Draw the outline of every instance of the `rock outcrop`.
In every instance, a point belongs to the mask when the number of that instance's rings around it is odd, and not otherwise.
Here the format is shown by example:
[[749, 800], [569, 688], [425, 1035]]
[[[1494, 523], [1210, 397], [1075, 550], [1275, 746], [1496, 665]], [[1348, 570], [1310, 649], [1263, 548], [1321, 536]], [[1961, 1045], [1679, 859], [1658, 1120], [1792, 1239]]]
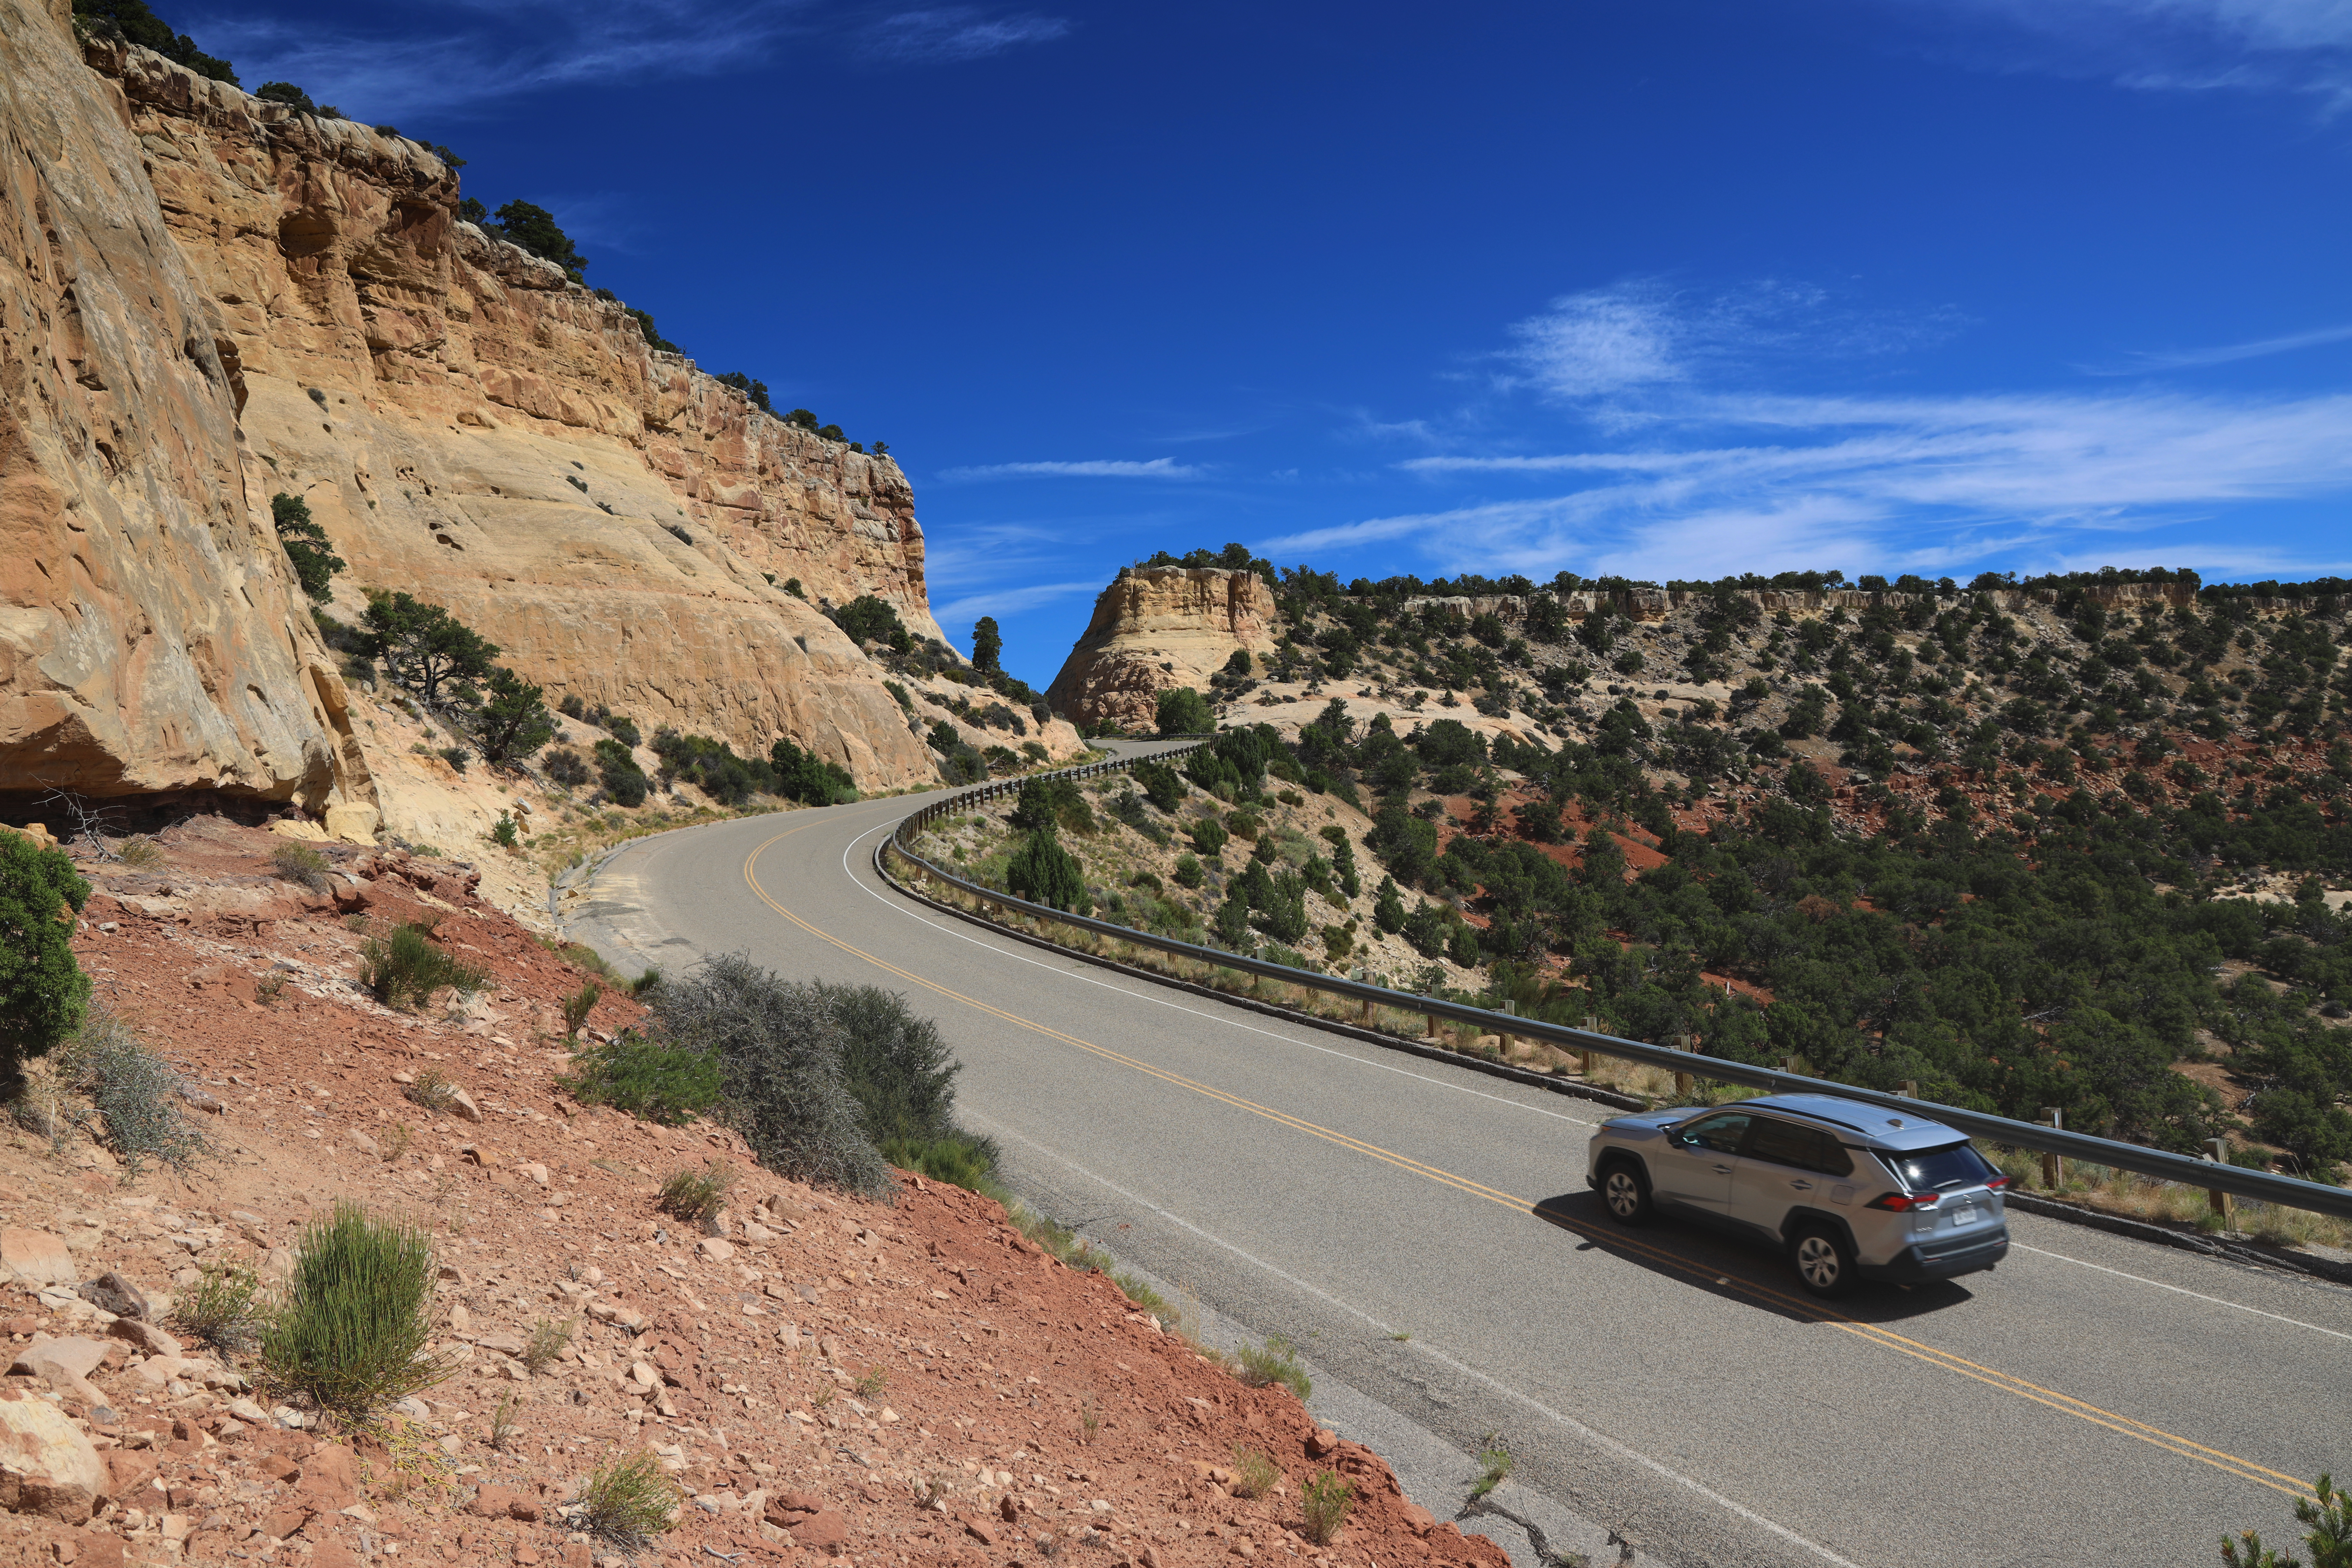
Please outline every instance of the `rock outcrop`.
[[420, 144], [262, 101], [132, 46], [74, 37], [64, 0], [0, 0], [0, 216], [15, 242], [0, 263], [0, 521], [14, 547], [0, 563], [0, 778], [115, 795], [205, 789], [326, 806], [376, 797], [342, 688], [274, 537], [269, 498], [299, 495], [348, 563], [332, 614], [355, 617], [366, 587], [404, 590], [442, 605], [500, 646], [502, 661], [550, 690], [759, 751], [787, 734], [878, 788], [931, 778], [933, 764], [871, 663], [820, 611], [867, 593], [886, 598], [917, 634], [934, 636], [910, 488], [895, 463], [785, 424], [677, 354], [653, 351], [624, 304], [457, 216], [457, 175]]
[[1152, 722], [1160, 692], [1185, 686], [1201, 691], [1237, 650], [1262, 657], [1275, 647], [1277, 617], [1272, 590], [1255, 572], [1215, 568], [1127, 567], [1098, 598], [1090, 624], [1047, 690], [1047, 700], [1056, 713], [1078, 724], [1139, 725]]
[[164, 221], [119, 97], [88, 69], [64, 17], [36, 0], [0, 0], [0, 791], [19, 795], [60, 786], [100, 795], [215, 789], [324, 807], [332, 794], [366, 795], [365, 765], [344, 740], [342, 685], [310, 625], [263, 509], [251, 506], [243, 476], [236, 347]]

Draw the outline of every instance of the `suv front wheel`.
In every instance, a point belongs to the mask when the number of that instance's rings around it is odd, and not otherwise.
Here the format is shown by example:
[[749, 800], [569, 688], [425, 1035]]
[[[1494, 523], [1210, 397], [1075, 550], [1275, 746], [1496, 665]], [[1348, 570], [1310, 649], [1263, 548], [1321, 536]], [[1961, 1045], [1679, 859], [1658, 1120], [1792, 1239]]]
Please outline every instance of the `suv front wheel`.
[[1790, 1258], [1801, 1286], [1810, 1293], [1824, 1299], [1845, 1295], [1857, 1281], [1855, 1260], [1851, 1247], [1834, 1233], [1818, 1226], [1801, 1231], [1790, 1240]]
[[1629, 1160], [1620, 1159], [1608, 1165], [1602, 1174], [1601, 1191], [1604, 1201], [1613, 1219], [1622, 1225], [1631, 1226], [1644, 1224], [1654, 1213], [1649, 1185], [1641, 1168]]

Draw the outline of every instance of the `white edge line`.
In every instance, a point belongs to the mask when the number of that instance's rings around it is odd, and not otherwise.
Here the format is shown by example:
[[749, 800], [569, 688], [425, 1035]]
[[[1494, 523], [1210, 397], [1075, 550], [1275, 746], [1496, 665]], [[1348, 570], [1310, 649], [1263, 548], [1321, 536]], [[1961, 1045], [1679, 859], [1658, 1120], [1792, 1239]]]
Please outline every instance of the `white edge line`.
[[1580, 1126], [1591, 1127], [1598, 1123], [1536, 1105], [1444, 1080], [1342, 1049], [1254, 1026], [1223, 1013], [1194, 1007], [1153, 991], [1139, 992], [1086, 972], [1087, 966], [1068, 970], [988, 942], [964, 930], [929, 918], [884, 895], [857, 877], [850, 864], [853, 850], [877, 829], [857, 836], [845, 848], [842, 858], [845, 873], [851, 883], [884, 907], [942, 933], [981, 947], [992, 952], [1072, 980], [1114, 991], [1118, 994], [1240, 1030], [1341, 1058], [1355, 1064]]
[[2133, 1274], [2081, 1258], [2017, 1242], [2012, 1238], [2013, 1247], [2186, 1296], [2343, 1340], [2352, 1341], [2352, 1334], [2296, 1320], [2266, 1310]]
[[[1432, 1347], [1417, 1336], [1404, 1347], [1408, 1353], [1422, 1352], [1614, 1455], [1636, 1464], [1694, 1492], [1741, 1518], [1843, 1568], [1859, 1568], [1858, 1564], [1685, 1475]], [[1249, 1253], [1217, 1236], [997, 1122], [997, 1131], [1066, 1166], [1097, 1184], [1271, 1275], [1389, 1335], [1391, 1326], [1359, 1308]], [[974, 1113], [975, 1121], [992, 1121]]]

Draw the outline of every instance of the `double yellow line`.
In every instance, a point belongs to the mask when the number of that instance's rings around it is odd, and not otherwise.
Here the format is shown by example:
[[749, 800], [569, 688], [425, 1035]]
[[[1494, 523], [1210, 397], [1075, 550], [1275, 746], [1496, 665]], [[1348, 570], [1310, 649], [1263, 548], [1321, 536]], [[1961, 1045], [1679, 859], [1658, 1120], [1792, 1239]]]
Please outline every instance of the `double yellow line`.
[[742, 863], [743, 880], [754, 897], [795, 927], [845, 952], [917, 986], [1014, 1026], [1171, 1085], [1494, 1204], [1546, 1220], [1604, 1246], [1752, 1299], [1796, 1318], [1825, 1324], [1900, 1353], [2294, 1498], [2314, 1495], [2304, 1480], [1846, 1315], [1809, 1298], [1795, 1296], [1744, 1277], [1728, 1275], [1617, 1229], [1601, 1229], [1514, 1194], [1163, 1068], [954, 990], [852, 944], [805, 920], [770, 896], [756, 877], [757, 861], [771, 846], [815, 824], [773, 835], [754, 847]]

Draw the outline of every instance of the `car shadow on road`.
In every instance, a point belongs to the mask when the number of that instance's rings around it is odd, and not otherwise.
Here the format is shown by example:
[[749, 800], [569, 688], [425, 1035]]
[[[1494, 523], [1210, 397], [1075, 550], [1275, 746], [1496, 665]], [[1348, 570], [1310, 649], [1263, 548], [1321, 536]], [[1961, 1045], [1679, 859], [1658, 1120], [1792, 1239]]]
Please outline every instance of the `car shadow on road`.
[[1535, 1205], [1536, 1216], [1577, 1238], [1576, 1250], [1601, 1250], [1681, 1285], [1796, 1321], [1819, 1321], [1827, 1317], [1875, 1324], [1902, 1321], [1964, 1305], [1976, 1299], [1961, 1281], [1947, 1280], [1906, 1287], [1865, 1281], [1846, 1297], [1825, 1302], [1806, 1294], [1785, 1261], [1760, 1241], [1752, 1245], [1696, 1222], [1662, 1218], [1631, 1230], [1612, 1221], [1597, 1193], [1580, 1189], [1545, 1199]]

